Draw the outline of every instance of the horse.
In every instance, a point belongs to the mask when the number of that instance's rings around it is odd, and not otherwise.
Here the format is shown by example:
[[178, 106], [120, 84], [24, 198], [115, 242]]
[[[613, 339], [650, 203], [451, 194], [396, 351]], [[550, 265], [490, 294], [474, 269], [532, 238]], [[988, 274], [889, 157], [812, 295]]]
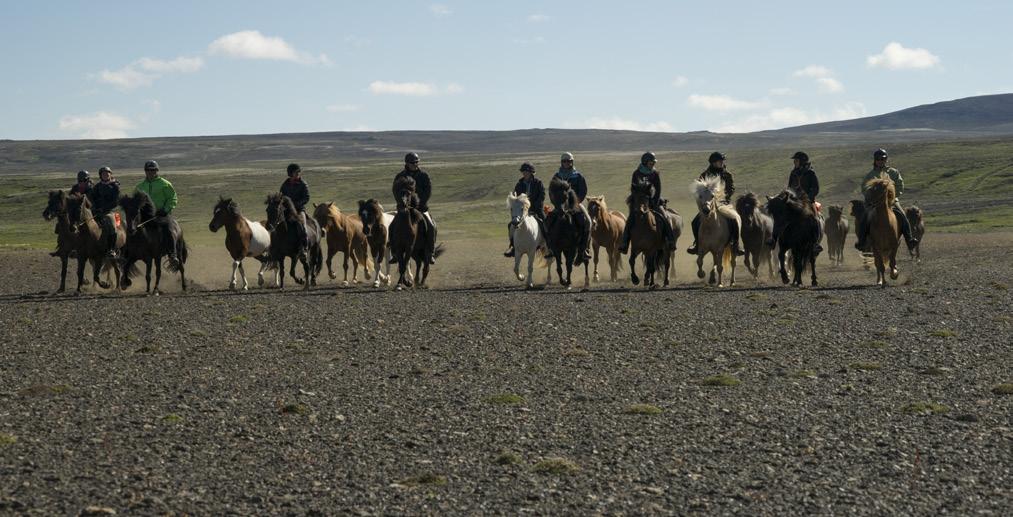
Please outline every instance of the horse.
[[[265, 199], [267, 218], [266, 227], [270, 233], [270, 245], [268, 249], [268, 260], [271, 268], [277, 268], [276, 278], [278, 287], [284, 289], [284, 262], [286, 257], [291, 260], [289, 275], [306, 289], [316, 284], [316, 277], [322, 268], [321, 235], [319, 226], [315, 220], [310, 217], [301, 217], [290, 198], [279, 193], [271, 193]], [[298, 278], [295, 274], [296, 259], [303, 264], [304, 278]]]
[[[631, 281], [635, 286], [641, 282], [636, 273], [636, 258], [643, 253], [645, 265], [644, 286], [652, 289], [657, 287], [655, 280], [655, 274], [658, 269], [662, 270], [664, 274], [663, 284], [668, 287], [671, 250], [667, 246], [665, 236], [661, 227], [656, 220], [656, 214], [650, 208], [650, 201], [654, 196], [654, 188], [649, 182], [644, 181], [631, 185], [631, 193], [627, 200], [633, 225], [629, 235], [629, 264], [631, 271]], [[674, 223], [670, 218], [669, 223]]]
[[826, 236], [828, 252], [828, 257], [833, 264], [840, 265], [844, 264], [844, 252], [846, 239], [849, 228], [849, 224], [846, 218], [843, 217], [843, 207], [839, 205], [830, 205], [828, 208], [829, 216], [825, 223]]
[[[126, 244], [123, 250], [123, 276], [121, 284], [125, 290], [132, 284], [131, 278], [138, 273], [135, 262], [139, 260], [144, 262], [145, 266], [146, 293], [151, 293], [151, 267], [154, 262], [156, 273], [154, 295], [160, 295], [159, 287], [162, 271], [162, 259], [171, 253], [171, 244], [163, 241], [163, 231], [152, 223], [157, 219], [156, 210], [148, 194], [138, 191], [131, 196], [122, 196], [118, 204], [124, 209], [127, 232]], [[173, 220], [171, 230], [177, 235], [175, 252], [176, 261], [167, 261], [166, 268], [171, 272], [180, 272], [182, 289], [186, 291], [185, 266], [189, 251], [178, 223]]]
[[[561, 285], [570, 288], [572, 269], [580, 247], [579, 228], [576, 218], [581, 209], [577, 194], [572, 189], [569, 183], [554, 176], [549, 185], [549, 198], [555, 208], [547, 217], [546, 222], [547, 233], [546, 242], [553, 253], [558, 277]], [[588, 271], [589, 267], [586, 261], [583, 263], [585, 276], [584, 288], [588, 289], [590, 281]], [[565, 262], [567, 272], [564, 279], [562, 268]]]
[[57, 237], [57, 249], [49, 255], [59, 257], [61, 262], [61, 273], [60, 286], [56, 292], [61, 293], [65, 291], [67, 270], [70, 256], [74, 248], [75, 237], [70, 224], [67, 209], [67, 193], [62, 190], [53, 190], [48, 193], [48, 203], [42, 214], [43, 218], [47, 221], [56, 220], [54, 232]]
[[783, 283], [787, 284], [789, 280], [785, 263], [786, 253], [791, 252], [793, 277], [792, 285], [802, 286], [801, 276], [807, 264], [811, 267], [811, 286], [818, 286], [815, 263], [817, 255], [815, 249], [821, 238], [820, 226], [812, 203], [804, 193], [799, 194], [788, 188], [773, 198], [768, 195], [766, 207], [774, 220], [774, 227], [779, 230], [777, 239], [779, 271]]
[[[92, 282], [106, 290], [112, 286], [107, 282], [100, 280], [99, 275], [101, 271], [111, 268], [116, 276], [116, 289], [120, 287], [120, 271], [118, 262], [108, 257], [110, 251], [107, 244], [102, 235], [102, 230], [91, 210], [91, 202], [87, 197], [74, 194], [66, 198], [66, 210], [69, 232], [67, 236], [72, 243], [73, 248], [77, 255], [78, 264], [77, 273], [78, 283], [76, 291], [80, 293], [84, 280], [85, 262], [91, 262], [93, 270]], [[126, 240], [126, 236], [121, 227], [116, 227], [115, 249], [122, 249]]]
[[877, 272], [877, 284], [886, 288], [886, 262], [889, 260], [890, 278], [895, 280], [899, 274], [896, 265], [896, 256], [900, 241], [900, 224], [892, 210], [896, 195], [894, 183], [888, 178], [873, 179], [867, 183], [868, 188], [865, 192], [867, 216], [869, 220], [869, 233], [868, 237], [871, 247]]
[[[511, 213], [511, 224], [514, 228], [513, 232], [514, 250], [514, 273], [519, 281], [527, 280], [526, 288], [531, 289], [534, 283], [533, 272], [536, 259], [540, 264], [544, 263], [547, 269], [546, 286], [551, 282], [551, 269], [544, 259], [546, 242], [537, 219], [528, 213], [530, 208], [530, 200], [526, 194], [516, 194], [510, 193], [507, 198], [507, 205]], [[520, 266], [522, 255], [527, 255], [528, 260], [527, 275], [520, 274]]]
[[[378, 288], [382, 279], [390, 286], [391, 280], [390, 273], [391, 253], [389, 243], [389, 229], [394, 218], [393, 214], [385, 212], [381, 204], [376, 199], [358, 200], [358, 213], [363, 226], [363, 231], [369, 246], [370, 255], [373, 260], [375, 269], [373, 287]], [[386, 273], [381, 273], [380, 268], [381, 263], [385, 265]]]
[[759, 201], [756, 195], [750, 191], [736, 199], [735, 208], [741, 219], [741, 236], [745, 253], [743, 260], [747, 269], [754, 278], [758, 278], [759, 269], [762, 264], [766, 263], [768, 270], [768, 278], [774, 279], [772, 254], [774, 250], [766, 244], [772, 238], [773, 226], [773, 219], [759, 209]]
[[[422, 212], [416, 208], [419, 203], [418, 196], [415, 191], [415, 181], [409, 177], [403, 177], [396, 180], [394, 190], [396, 194], [397, 210], [389, 229], [389, 243], [392, 257], [398, 264], [399, 277], [396, 289], [400, 290], [404, 287], [425, 287], [430, 267], [430, 258], [437, 258], [443, 253], [443, 247], [437, 245], [431, 257], [427, 250], [427, 236]], [[410, 260], [414, 260], [416, 265], [414, 278], [418, 280], [414, 284], [410, 273], [406, 276]]]
[[702, 267], [705, 257], [709, 252], [713, 262], [708, 283], [719, 287], [724, 287], [723, 274], [725, 268], [730, 267], [730, 285], [734, 285], [736, 261], [729, 242], [730, 237], [728, 225], [724, 218], [740, 219], [733, 207], [723, 203], [725, 185], [719, 176], [696, 180], [690, 185], [700, 214], [700, 225], [698, 237], [697, 263], [698, 267], [697, 277], [702, 279], [706, 276]]
[[213, 210], [213, 217], [209, 224], [209, 231], [216, 232], [224, 226], [226, 230], [225, 246], [233, 260], [231, 280], [229, 286], [229, 290], [234, 290], [237, 285], [236, 271], [239, 270], [243, 283], [243, 290], [248, 290], [248, 284], [242, 262], [245, 257], [252, 257], [261, 261], [261, 266], [258, 275], [258, 284], [263, 286], [264, 282], [263, 272], [266, 268], [266, 262], [262, 259], [270, 244], [270, 234], [261, 222], [252, 221], [242, 216], [238, 204], [230, 198], [220, 197]]
[[591, 233], [594, 265], [593, 276], [595, 282], [599, 282], [599, 275], [598, 268], [600, 248], [604, 247], [607, 254], [610, 268], [610, 280], [615, 283], [618, 278], [618, 272], [622, 269], [621, 258], [621, 253], [618, 248], [626, 221], [626, 216], [618, 210], [609, 210], [605, 200], [605, 196], [588, 196], [588, 210], [591, 220]]
[[364, 278], [369, 278], [367, 243], [361, 219], [355, 215], [345, 215], [332, 203], [314, 204], [314, 210], [313, 217], [324, 230], [328, 247], [326, 262], [329, 277], [334, 280], [336, 276], [332, 270], [332, 259], [339, 251], [344, 254], [343, 266], [344, 274], [343, 285], [349, 285], [348, 276], [349, 260], [351, 256], [353, 267], [353, 274], [352, 281], [358, 284], [358, 267], [361, 262], [364, 272]]
[[913, 259], [920, 262], [920, 246], [925, 230], [923, 209], [913, 205], [905, 210], [905, 214], [909, 221], [912, 237], [918, 241], [915, 245], [909, 248], [909, 253]]

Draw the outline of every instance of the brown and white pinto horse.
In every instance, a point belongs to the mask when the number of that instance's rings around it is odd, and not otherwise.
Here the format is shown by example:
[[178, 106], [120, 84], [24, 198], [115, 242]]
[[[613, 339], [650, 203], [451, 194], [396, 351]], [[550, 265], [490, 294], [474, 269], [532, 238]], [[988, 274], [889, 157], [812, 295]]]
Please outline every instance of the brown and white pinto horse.
[[230, 198], [221, 197], [213, 210], [213, 216], [209, 226], [210, 232], [216, 232], [223, 226], [226, 230], [225, 246], [233, 260], [231, 278], [228, 289], [235, 289], [237, 285], [237, 269], [240, 274], [243, 282], [243, 290], [248, 290], [248, 284], [242, 262], [244, 258], [251, 257], [260, 260], [262, 264], [258, 276], [258, 283], [262, 286], [264, 282], [263, 273], [265, 268], [264, 255], [270, 245], [270, 234], [262, 223], [249, 220], [241, 214], [238, 204]]

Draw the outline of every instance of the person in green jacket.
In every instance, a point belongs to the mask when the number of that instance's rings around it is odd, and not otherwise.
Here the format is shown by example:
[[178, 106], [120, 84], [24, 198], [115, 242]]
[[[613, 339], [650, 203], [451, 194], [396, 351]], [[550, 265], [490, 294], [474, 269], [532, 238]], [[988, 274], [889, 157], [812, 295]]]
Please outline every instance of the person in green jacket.
[[[861, 189], [864, 196], [869, 186], [869, 182], [883, 177], [888, 177], [894, 182], [896, 197], [892, 209], [899, 224], [903, 236], [909, 249], [916, 245], [919, 240], [912, 236], [910, 224], [903, 209], [900, 204], [900, 197], [904, 190], [904, 182], [903, 178], [898, 170], [887, 165], [888, 154], [885, 149], [880, 148], [873, 152], [873, 169], [865, 175], [862, 181]], [[855, 245], [856, 249], [864, 251], [866, 247], [866, 239], [869, 229], [869, 220], [867, 216], [857, 222], [856, 231], [858, 239]]]
[[178, 202], [177, 195], [171, 183], [165, 179], [159, 176], [159, 167], [156, 161], [150, 160], [144, 164], [145, 179], [137, 185], [136, 190], [147, 194], [151, 200], [156, 210], [156, 218], [149, 223], [155, 225], [161, 229], [163, 242], [168, 243], [162, 248], [167, 250], [169, 262], [176, 262], [177, 238], [181, 232], [178, 224], [171, 215]]

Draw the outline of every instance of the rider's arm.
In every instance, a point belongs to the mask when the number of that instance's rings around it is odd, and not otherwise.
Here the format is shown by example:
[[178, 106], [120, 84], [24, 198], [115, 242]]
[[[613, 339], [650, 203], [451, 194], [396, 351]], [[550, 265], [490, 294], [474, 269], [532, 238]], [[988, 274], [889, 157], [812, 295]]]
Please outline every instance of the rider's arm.
[[417, 192], [420, 201], [420, 205], [428, 208], [428, 202], [431, 196], [431, 181], [428, 174], [424, 174], [420, 175], [420, 180], [417, 185]]
[[896, 197], [900, 197], [904, 190], [904, 181], [899, 170], [894, 169], [896, 173], [896, 177], [894, 181], [895, 185]]
[[163, 188], [165, 196], [165, 200], [163, 204], [162, 210], [168, 214], [176, 207], [178, 202], [177, 195], [171, 183], [165, 182]]
[[587, 186], [585, 178], [581, 175], [580, 175], [577, 182], [576, 189], [576, 193], [578, 197], [581, 202], [585, 199], [587, 192]]

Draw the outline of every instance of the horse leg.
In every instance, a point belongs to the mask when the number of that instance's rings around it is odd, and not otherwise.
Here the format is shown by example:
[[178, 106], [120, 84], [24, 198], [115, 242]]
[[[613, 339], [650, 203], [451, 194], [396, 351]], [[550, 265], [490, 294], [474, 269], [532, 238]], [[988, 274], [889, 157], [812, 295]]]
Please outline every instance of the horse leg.
[[635, 285], [639, 285], [640, 280], [636, 273], [636, 260], [639, 253], [638, 249], [631, 247], [629, 258], [630, 273], [631, 277], [631, 282]]
[[311, 279], [312, 275], [310, 262], [312, 261], [312, 258], [309, 258], [304, 254], [300, 255], [299, 259], [303, 267], [304, 273], [304, 280], [303, 286], [304, 290], [308, 290], [311, 285]]
[[[729, 286], [734, 286], [736, 282], [735, 279], [735, 274], [737, 263], [736, 265], [737, 258], [735, 254], [731, 252], [730, 268], [731, 266]], [[748, 265], [747, 268], [748, 271]]]
[[815, 288], [818, 284], [816, 273], [816, 254], [810, 254], [811, 281], [811, 285]]
[[[514, 268], [513, 270], [518, 281], [525, 281], [525, 276], [520, 273], [520, 264], [523, 253], [517, 252], [515, 248], [514, 258], [515, 260]], [[528, 253], [529, 263], [533, 260], [533, 254]], [[528, 275], [530, 278], [530, 270]]]
[[589, 271], [590, 266], [586, 260], [583, 264], [584, 271], [585, 275], [585, 281], [583, 289], [585, 290], [585, 291], [589, 289], [590, 282]]
[[557, 277], [558, 275], [560, 285], [564, 286], [568, 285], [566, 281], [563, 276], [563, 266], [564, 256], [563, 252], [559, 252], [556, 259], [556, 263]]
[[84, 282], [84, 275], [85, 263], [86, 259], [82, 255], [84, 254], [79, 251], [78, 258], [77, 276], [78, 282], [76, 292], [79, 293], [81, 292], [81, 288]]
[[343, 285], [347, 286], [349, 283], [348, 279], [349, 259], [350, 251], [346, 251], [344, 254], [343, 265], [343, 270], [344, 274]]
[[[336, 279], [336, 275], [332, 272], [332, 262], [333, 258], [337, 251], [328, 246], [328, 254], [326, 259], [326, 263], [329, 279]], [[346, 272], [346, 276], [345, 280], [347, 284], [347, 262], [345, 266]], [[347, 261], [347, 254], [346, 259]]]
[[66, 278], [68, 266], [69, 259], [65, 254], [60, 257], [61, 261], [61, 276], [59, 290], [58, 288], [57, 293], [61, 293], [65, 291]]
[[240, 265], [240, 260], [234, 260], [232, 266], [232, 271], [231, 280], [229, 284], [229, 290], [235, 290], [237, 283], [237, 271]]
[[160, 258], [154, 260], [155, 269], [156, 273], [155, 278], [155, 286], [153, 291], [155, 295], [160, 295], [159, 285], [162, 273], [162, 262]]
[[415, 282], [415, 286], [425, 288], [425, 282], [428, 275], [429, 268], [428, 265], [428, 260], [424, 256], [422, 260], [416, 260], [416, 265], [415, 278], [418, 280]]
[[276, 271], [276, 284], [279, 289], [284, 289], [285, 269], [284, 270], [285, 257], [283, 256], [279, 258], [278, 264], [278, 268]]
[[793, 272], [793, 280], [792, 285], [801, 287], [802, 283], [802, 275], [805, 268], [805, 258], [804, 254], [792, 252]]
[[381, 269], [380, 268], [381, 263], [384, 253], [382, 248], [380, 251], [374, 253], [374, 272], [373, 287], [378, 288], [380, 284]]
[[[527, 270], [527, 277], [526, 288], [531, 289], [533, 286], [533, 270], [535, 258], [535, 252], [531, 252], [527, 254], [528, 261]], [[516, 272], [516, 265], [515, 270]]]
[[100, 276], [105, 260], [104, 258], [99, 258], [91, 261], [93, 272], [93, 282], [99, 287], [103, 289], [107, 289], [111, 286], [109, 283], [101, 280]]
[[787, 250], [779, 246], [777, 255], [779, 266], [779, 273], [781, 277], [783, 284], [789, 284], [789, 279], [785, 267], [785, 257]]
[[567, 274], [566, 279], [566, 283], [567, 289], [570, 289], [572, 284], [572, 271], [574, 263], [576, 259], [576, 255], [582, 251], [578, 250], [571, 256], [567, 256], [566, 261], [566, 272]]
[[295, 256], [290, 257], [290, 262], [289, 275], [294, 279], [296, 283], [301, 285], [308, 280], [308, 277], [302, 279], [297, 276], [295, 270], [296, 264], [297, 266], [297, 261], [301, 261], [305, 262], [304, 254], [298, 254]]
[[248, 290], [248, 283], [243, 266], [241, 259], [238, 263], [238, 269], [240, 273], [241, 277], [243, 281], [243, 289], [244, 291]]
[[599, 274], [598, 270], [599, 258], [599, 252], [600, 246], [596, 240], [593, 247], [593, 259], [594, 265], [593, 270], [594, 276], [594, 280], [597, 284], [599, 281]]
[[897, 248], [895, 247], [892, 252], [889, 258], [890, 274], [890, 278], [895, 281], [899, 275], [897, 268], [897, 259], [896, 261]]
[[[716, 271], [716, 283], [717, 287], [722, 288], [724, 287], [723, 276], [724, 269], [723, 258], [724, 248], [722, 248], [721, 251], [712, 255], [714, 258], [714, 267], [712, 270], [712, 279], [715, 271]], [[711, 282], [712, 284], [715, 282]]]
[[654, 278], [656, 263], [656, 254], [646, 252], [644, 253], [645, 263], [644, 286], [649, 289], [655, 288], [655, 283]]
[[393, 256], [388, 244], [387, 249], [386, 255], [387, 261], [386, 259], [385, 281], [387, 285], [390, 285], [392, 281], [390, 273], [390, 263]]

